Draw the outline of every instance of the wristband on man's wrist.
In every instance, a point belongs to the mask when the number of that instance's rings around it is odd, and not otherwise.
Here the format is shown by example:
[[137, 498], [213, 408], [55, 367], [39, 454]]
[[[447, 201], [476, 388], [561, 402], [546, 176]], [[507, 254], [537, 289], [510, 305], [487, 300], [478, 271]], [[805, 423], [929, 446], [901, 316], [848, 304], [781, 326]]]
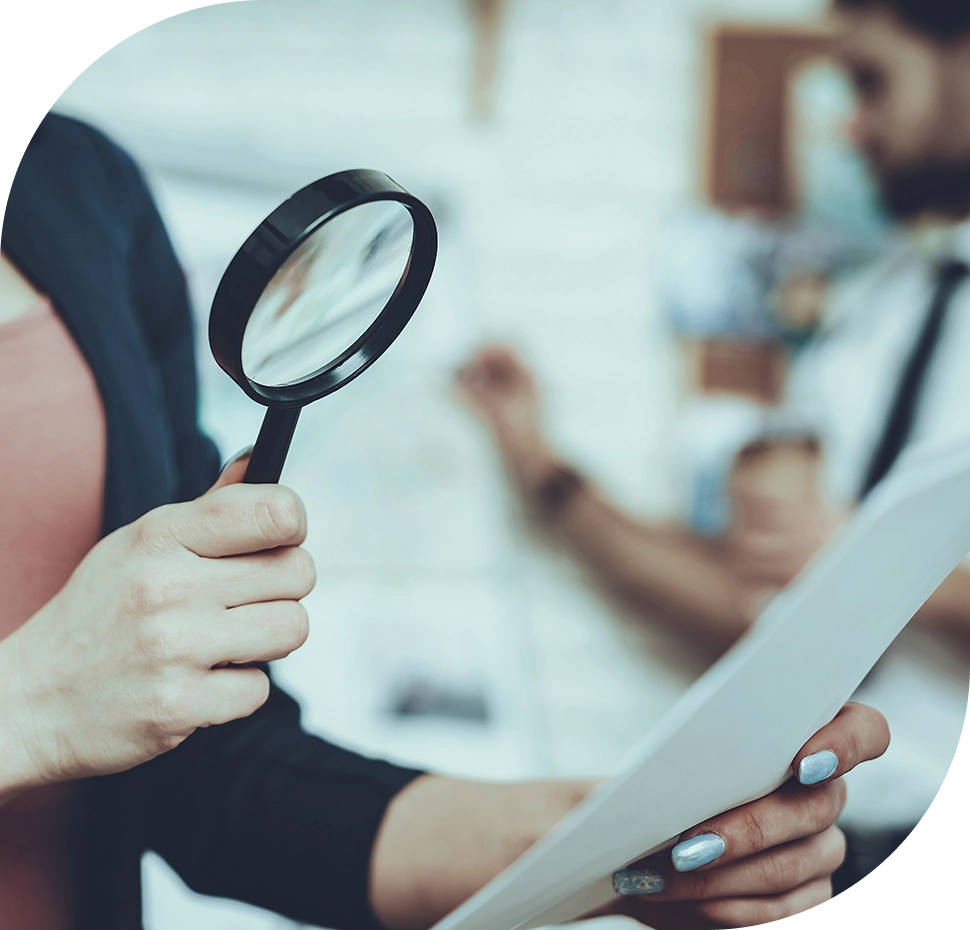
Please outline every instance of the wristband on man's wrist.
[[558, 516], [566, 506], [581, 490], [587, 481], [575, 468], [563, 465], [557, 465], [551, 469], [542, 482], [529, 492], [527, 498], [530, 509], [541, 520], [548, 521]]

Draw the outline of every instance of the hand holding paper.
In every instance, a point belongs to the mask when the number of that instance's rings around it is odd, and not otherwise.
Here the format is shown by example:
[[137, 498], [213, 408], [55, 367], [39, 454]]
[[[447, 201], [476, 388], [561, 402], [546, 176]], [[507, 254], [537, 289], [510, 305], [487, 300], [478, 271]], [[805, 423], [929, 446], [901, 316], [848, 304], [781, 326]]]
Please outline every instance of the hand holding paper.
[[[810, 736], [831, 721], [903, 627], [970, 549], [970, 443], [912, 449], [798, 579], [770, 603], [750, 633], [700, 679], [645, 738], [621, 773], [603, 785], [547, 836], [495, 880], [437, 925], [437, 930], [515, 930], [566, 921], [613, 903], [612, 873], [647, 854], [665, 848], [690, 825], [769, 794], [788, 778], [790, 761]], [[644, 798], [652, 801], [649, 816], [635, 817], [632, 812], [643, 810]]]
[[602, 912], [631, 916], [658, 930], [673, 930], [694, 925], [702, 917], [720, 926], [750, 926], [790, 916], [827, 899], [831, 893], [830, 875], [842, 862], [845, 848], [844, 837], [834, 823], [845, 802], [845, 787], [840, 777], [861, 763], [882, 755], [889, 743], [889, 730], [883, 717], [871, 708], [850, 703], [802, 748], [791, 767], [795, 778], [768, 796], [718, 816], [683, 833], [672, 851], [646, 858], [613, 875], [613, 886], [623, 896]]
[[[833, 824], [846, 798], [841, 776], [859, 762], [881, 755], [889, 741], [885, 720], [871, 708], [850, 704], [802, 748], [791, 769], [807, 787], [793, 780], [767, 797], [706, 821], [683, 834], [676, 849], [640, 861], [613, 875], [614, 901], [597, 913], [630, 916], [659, 930], [696, 930], [699, 921], [725, 926], [746, 926], [806, 909], [829, 897], [829, 877], [842, 861], [845, 841]], [[595, 781], [560, 780], [489, 784], [427, 775], [414, 783], [393, 801], [375, 852], [371, 885], [373, 908], [387, 930], [422, 930], [490, 879], [551, 828], [595, 787]], [[650, 820], [652, 804], [647, 797], [630, 813], [631, 819]]]

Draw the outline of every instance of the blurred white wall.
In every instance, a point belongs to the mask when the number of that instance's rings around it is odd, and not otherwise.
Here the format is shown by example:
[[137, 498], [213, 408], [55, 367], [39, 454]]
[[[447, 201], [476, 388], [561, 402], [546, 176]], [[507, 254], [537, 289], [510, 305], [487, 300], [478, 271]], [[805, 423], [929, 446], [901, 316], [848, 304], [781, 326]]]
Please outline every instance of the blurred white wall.
[[[313, 627], [307, 646], [278, 666], [279, 679], [303, 700], [306, 726], [365, 751], [467, 775], [499, 778], [607, 772], [674, 700], [697, 671], [658, 639], [623, 619], [521, 530], [486, 438], [449, 393], [451, 373], [477, 344], [498, 337], [519, 346], [541, 374], [553, 433], [567, 455], [629, 506], [654, 513], [675, 513], [681, 505], [675, 433], [679, 374], [673, 351], [652, 303], [652, 256], [671, 211], [693, 197], [697, 172], [703, 21], [714, 16], [811, 16], [819, 1], [511, 0], [503, 44], [494, 122], [481, 124], [468, 118], [471, 33], [461, 0], [259, 0], [212, 6], [159, 23], [107, 53], [66, 91], [57, 108], [94, 122], [130, 149], [146, 169], [191, 282], [199, 319], [204, 421], [226, 455], [253, 441], [261, 414], [214, 365], [202, 337], [209, 300], [230, 256], [259, 220], [292, 191], [317, 177], [348, 167], [379, 167], [429, 203], [439, 222], [442, 246], [429, 294], [403, 337], [363, 378], [304, 413], [284, 477], [306, 500], [320, 582], [308, 601]], [[263, 930], [288, 924], [253, 909], [195, 898], [155, 859], [145, 867], [149, 930]], [[490, 710], [488, 723], [395, 719], [385, 711], [391, 687], [413, 673], [481, 694]]]

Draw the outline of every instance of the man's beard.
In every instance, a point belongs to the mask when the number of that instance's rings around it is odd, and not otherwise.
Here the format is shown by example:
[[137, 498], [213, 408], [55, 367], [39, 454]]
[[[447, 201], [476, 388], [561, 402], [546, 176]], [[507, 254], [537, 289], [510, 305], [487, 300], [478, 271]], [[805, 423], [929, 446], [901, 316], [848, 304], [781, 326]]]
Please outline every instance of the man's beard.
[[926, 214], [933, 214], [956, 220], [963, 219], [970, 215], [970, 161], [963, 163], [929, 163], [909, 169], [881, 172], [878, 177], [881, 199], [886, 210], [891, 217], [900, 222], [910, 221]]

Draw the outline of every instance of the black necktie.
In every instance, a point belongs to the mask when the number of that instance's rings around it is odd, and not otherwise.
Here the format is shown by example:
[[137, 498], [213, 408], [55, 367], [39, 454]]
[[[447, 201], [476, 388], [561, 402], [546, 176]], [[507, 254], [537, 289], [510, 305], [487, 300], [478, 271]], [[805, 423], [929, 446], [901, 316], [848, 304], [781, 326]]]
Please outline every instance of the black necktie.
[[870, 463], [860, 498], [864, 498], [888, 473], [908, 441], [912, 430], [916, 408], [929, 366], [943, 328], [946, 312], [954, 293], [970, 272], [970, 268], [963, 262], [950, 260], [940, 265], [937, 272], [937, 286], [922, 330], [904, 369], [881, 438]]

